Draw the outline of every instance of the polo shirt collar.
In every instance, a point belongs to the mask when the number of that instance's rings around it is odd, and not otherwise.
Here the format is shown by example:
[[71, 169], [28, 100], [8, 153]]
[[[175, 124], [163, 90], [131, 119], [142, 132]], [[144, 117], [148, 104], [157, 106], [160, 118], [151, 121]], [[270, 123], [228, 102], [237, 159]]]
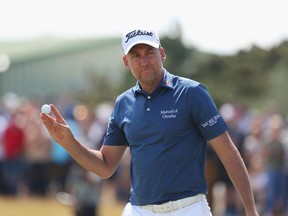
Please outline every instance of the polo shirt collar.
[[[164, 75], [162, 80], [158, 87], [160, 86], [161, 87], [169, 89], [173, 89], [173, 78], [172, 74], [170, 74], [165, 68], [164, 70]], [[136, 96], [138, 94], [142, 92], [141, 86], [140, 85], [138, 81], [137, 82], [134, 88], [134, 95]]]
[[170, 89], [173, 89], [174, 85], [173, 87], [173, 78], [172, 74], [170, 74], [165, 68], [164, 70], [164, 75], [162, 80], [159, 86]]

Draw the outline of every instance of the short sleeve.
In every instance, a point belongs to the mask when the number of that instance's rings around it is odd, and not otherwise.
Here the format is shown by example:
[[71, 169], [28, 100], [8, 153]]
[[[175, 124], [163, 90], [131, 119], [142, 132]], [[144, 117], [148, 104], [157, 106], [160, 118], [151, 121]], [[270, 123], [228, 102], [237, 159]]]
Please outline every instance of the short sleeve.
[[192, 103], [192, 117], [194, 122], [204, 137], [208, 140], [210, 140], [225, 132], [228, 128], [228, 127], [220, 113], [217, 108], [212, 98], [204, 85], [200, 84], [195, 88], [194, 89], [192, 97], [193, 98]]

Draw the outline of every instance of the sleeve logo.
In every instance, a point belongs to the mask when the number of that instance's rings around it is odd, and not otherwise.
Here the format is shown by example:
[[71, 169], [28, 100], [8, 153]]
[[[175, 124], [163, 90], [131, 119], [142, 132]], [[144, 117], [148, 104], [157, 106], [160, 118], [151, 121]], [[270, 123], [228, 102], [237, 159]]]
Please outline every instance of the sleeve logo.
[[204, 127], [204, 128], [208, 126], [210, 126], [210, 127], [217, 123], [219, 121], [217, 120], [221, 118], [220, 114], [218, 114], [216, 115], [204, 123], [203, 122], [202, 127]]

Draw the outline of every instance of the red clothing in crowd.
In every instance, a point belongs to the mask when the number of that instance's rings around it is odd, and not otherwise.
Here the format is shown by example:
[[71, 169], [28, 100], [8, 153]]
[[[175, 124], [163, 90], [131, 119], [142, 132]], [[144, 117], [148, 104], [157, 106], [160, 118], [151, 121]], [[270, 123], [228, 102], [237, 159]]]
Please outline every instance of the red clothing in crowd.
[[14, 124], [12, 124], [8, 126], [4, 132], [3, 137], [4, 151], [4, 155], [5, 159], [14, 159], [18, 157], [18, 156], [22, 154], [24, 147], [24, 134], [23, 130], [18, 127]]

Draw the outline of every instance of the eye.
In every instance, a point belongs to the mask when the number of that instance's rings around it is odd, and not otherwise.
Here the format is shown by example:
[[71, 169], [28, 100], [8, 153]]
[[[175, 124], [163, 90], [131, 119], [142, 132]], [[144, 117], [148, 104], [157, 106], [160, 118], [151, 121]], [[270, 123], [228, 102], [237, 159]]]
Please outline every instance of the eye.
[[134, 53], [133, 53], [130, 55], [132, 59], [134, 59], [140, 56], [138, 55], [140, 54]]
[[153, 55], [155, 53], [154, 50], [150, 50], [148, 53], [149, 55]]
[[156, 54], [158, 51], [158, 49], [154, 48], [150, 48], [152, 49], [147, 50], [147, 53], [150, 55], [156, 55]]

